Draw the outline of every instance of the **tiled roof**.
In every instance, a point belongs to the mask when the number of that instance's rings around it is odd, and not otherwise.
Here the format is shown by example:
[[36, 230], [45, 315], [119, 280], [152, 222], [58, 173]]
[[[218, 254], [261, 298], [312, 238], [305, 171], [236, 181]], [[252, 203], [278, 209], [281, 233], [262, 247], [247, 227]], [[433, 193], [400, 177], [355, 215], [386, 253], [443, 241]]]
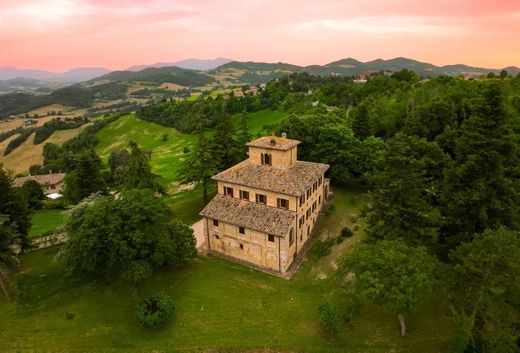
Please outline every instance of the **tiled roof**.
[[55, 185], [63, 181], [66, 174], [64, 173], [52, 173], [54, 174], [35, 175], [15, 178], [13, 181], [13, 187], [21, 187], [26, 181], [30, 180], [34, 180], [41, 185], [45, 185], [49, 186], [51, 185]]
[[292, 225], [296, 212], [272, 207], [219, 194], [217, 194], [200, 213], [201, 216], [242, 227], [282, 237], [286, 235]]
[[317, 163], [302, 161], [296, 161], [293, 166], [284, 169], [271, 167], [266, 165], [257, 165], [246, 160], [214, 176], [213, 179], [215, 180], [237, 184], [294, 196], [300, 196], [329, 168], [328, 164]]
[[287, 150], [301, 143], [300, 141], [274, 136], [265, 136], [250, 142], [246, 144], [246, 146], [263, 148], [279, 150]]

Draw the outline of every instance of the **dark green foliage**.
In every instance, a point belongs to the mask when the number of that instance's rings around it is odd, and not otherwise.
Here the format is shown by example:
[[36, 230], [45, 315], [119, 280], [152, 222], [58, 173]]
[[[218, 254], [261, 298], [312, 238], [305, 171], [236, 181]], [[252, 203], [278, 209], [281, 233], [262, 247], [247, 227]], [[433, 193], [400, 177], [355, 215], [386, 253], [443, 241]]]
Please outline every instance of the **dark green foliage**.
[[137, 322], [143, 327], [153, 329], [158, 329], [164, 326], [169, 322], [171, 317], [175, 310], [175, 308], [171, 297], [163, 292], [156, 292], [145, 297], [138, 302], [135, 307], [135, 313]]
[[212, 142], [214, 147], [215, 155], [219, 163], [218, 167], [221, 171], [230, 168], [238, 162], [239, 151], [234, 136], [235, 132], [232, 124], [228, 116], [222, 114], [219, 119], [214, 131]]
[[129, 155], [125, 165], [121, 167], [124, 169], [119, 175], [120, 185], [123, 189], [155, 189], [154, 176], [151, 171], [150, 160], [150, 156], [142, 151], [134, 141], [130, 141], [129, 145], [130, 149]]
[[43, 190], [40, 184], [34, 180], [27, 180], [23, 185], [20, 190], [22, 194], [26, 199], [28, 207], [33, 210], [38, 209], [42, 207], [42, 201], [45, 197]]
[[346, 238], [353, 236], [354, 233], [353, 232], [349, 227], [344, 227], [341, 231], [341, 237]]
[[369, 228], [368, 232], [372, 237], [380, 239], [402, 239], [413, 245], [434, 245], [437, 240], [437, 228], [439, 224], [439, 212], [433, 204], [436, 200], [444, 166], [447, 158], [437, 144], [417, 137], [399, 134], [387, 142], [385, 151], [379, 165], [379, 171], [374, 174], [371, 180], [373, 185], [372, 192], [372, 203], [367, 211]]
[[424, 247], [413, 248], [400, 241], [391, 241], [384, 240], [371, 244], [362, 244], [347, 260], [347, 266], [356, 273], [356, 285], [358, 292], [377, 304], [383, 305], [399, 316], [401, 323], [401, 334], [406, 336], [406, 328], [404, 324], [404, 315], [413, 311], [431, 299], [433, 295], [434, 279], [433, 273], [436, 265], [436, 260], [426, 252]]
[[471, 242], [462, 244], [450, 253], [451, 265], [447, 265], [442, 275], [446, 282], [447, 295], [457, 324], [461, 331], [461, 336], [455, 343], [465, 349], [467, 344], [479, 352], [513, 353], [518, 352], [520, 313], [520, 233], [501, 228], [496, 230], [487, 230]]
[[354, 115], [352, 122], [352, 129], [357, 137], [361, 139], [365, 138], [371, 135], [370, 119], [368, 107], [364, 104], [360, 104], [357, 108], [353, 115]]
[[471, 116], [462, 123], [459, 135], [455, 140], [455, 161], [446, 169], [441, 199], [442, 211], [445, 220], [441, 230], [444, 252], [465, 241], [471, 241], [475, 233], [481, 233], [487, 228], [497, 228], [502, 225], [514, 229], [520, 229], [520, 164], [518, 144], [513, 138], [510, 112], [506, 109], [502, 90], [496, 83], [483, 88], [481, 102], [475, 107]]
[[314, 246], [315, 250], [320, 257], [324, 257], [330, 254], [331, 250], [330, 248], [337, 242], [336, 238], [329, 238], [325, 240], [318, 240]]
[[322, 325], [329, 334], [333, 336], [337, 335], [339, 331], [342, 322], [342, 318], [339, 310], [333, 305], [327, 302], [326, 302], [319, 305], [318, 310], [319, 315], [320, 319]]
[[192, 230], [178, 221], [171, 221], [172, 216], [171, 211], [163, 201], [157, 198], [148, 190], [130, 190], [122, 193], [118, 199], [107, 196], [85, 205], [80, 204], [70, 217], [66, 227], [70, 239], [65, 246], [65, 262], [69, 273], [88, 279], [100, 278], [111, 279], [121, 278], [133, 287], [137, 287], [150, 276], [153, 270], [166, 265], [180, 266], [196, 256], [195, 242]]
[[12, 185], [12, 176], [0, 165], [0, 215], [2, 215], [2, 229], [4, 233], [0, 235], [0, 243], [10, 244], [15, 243], [22, 245], [22, 247], [26, 247], [30, 244], [27, 236], [30, 226], [30, 218], [26, 200], [21, 191], [13, 188]]
[[219, 161], [215, 158], [213, 150], [214, 143], [203, 133], [201, 133], [196, 144], [183, 161], [179, 170], [179, 177], [182, 183], [193, 183], [202, 184], [204, 204], [208, 202], [208, 188], [211, 181], [211, 177], [218, 172], [218, 165]]
[[247, 118], [247, 113], [241, 113], [239, 119], [239, 123], [237, 131], [236, 143], [237, 147], [237, 160], [243, 160], [247, 158], [247, 149], [245, 145], [253, 139], [250, 133]]
[[130, 154], [126, 148], [121, 150], [112, 152], [109, 157], [108, 162], [111, 171], [112, 177], [114, 184], [118, 185], [122, 183], [124, 176], [125, 168], [128, 163], [130, 159]]
[[86, 197], [96, 192], [105, 192], [106, 188], [106, 184], [101, 172], [102, 167], [102, 163], [100, 159], [94, 151], [90, 150], [91, 151], [84, 152], [77, 156], [76, 166], [74, 170], [66, 175], [65, 180], [65, 185], [64, 196], [73, 204], [77, 203]]
[[55, 118], [35, 130], [34, 143], [35, 145], [39, 144], [43, 142], [52, 135], [55, 131], [60, 130], [67, 130], [74, 129], [78, 128], [88, 122], [88, 119], [85, 118], [67, 119], [64, 120]]

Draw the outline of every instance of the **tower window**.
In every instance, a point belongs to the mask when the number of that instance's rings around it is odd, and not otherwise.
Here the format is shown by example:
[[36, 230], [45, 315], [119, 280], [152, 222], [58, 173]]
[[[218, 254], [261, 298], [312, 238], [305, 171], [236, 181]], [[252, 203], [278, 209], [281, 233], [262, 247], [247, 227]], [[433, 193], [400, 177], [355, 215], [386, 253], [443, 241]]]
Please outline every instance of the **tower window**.
[[272, 165], [272, 158], [271, 154], [267, 153], [261, 153], [261, 164], [264, 165]]
[[267, 199], [266, 196], [267, 195], [260, 194], [256, 194], [256, 202], [262, 204], [266, 204]]
[[243, 227], [239, 227], [239, 233], [241, 234], [245, 234], [245, 228]]
[[270, 242], [274, 242], [275, 240], [275, 236], [271, 234], [269, 234], [268, 237], [268, 241]]

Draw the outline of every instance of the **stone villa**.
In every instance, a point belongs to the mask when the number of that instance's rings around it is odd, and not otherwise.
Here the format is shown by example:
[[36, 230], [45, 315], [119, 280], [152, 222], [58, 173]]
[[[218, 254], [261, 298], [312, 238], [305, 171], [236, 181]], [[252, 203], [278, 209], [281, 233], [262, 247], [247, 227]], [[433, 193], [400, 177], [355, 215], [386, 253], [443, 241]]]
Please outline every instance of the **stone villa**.
[[204, 233], [207, 238], [206, 245], [208, 252], [227, 257], [252, 266], [273, 272], [284, 274], [310, 237], [319, 212], [329, 194], [329, 180], [323, 177], [330, 165], [297, 160], [297, 147], [300, 141], [285, 138], [285, 133], [282, 137], [266, 136], [248, 143], [249, 158], [242, 162], [214, 176], [218, 184], [218, 193], [199, 214], [204, 217]]

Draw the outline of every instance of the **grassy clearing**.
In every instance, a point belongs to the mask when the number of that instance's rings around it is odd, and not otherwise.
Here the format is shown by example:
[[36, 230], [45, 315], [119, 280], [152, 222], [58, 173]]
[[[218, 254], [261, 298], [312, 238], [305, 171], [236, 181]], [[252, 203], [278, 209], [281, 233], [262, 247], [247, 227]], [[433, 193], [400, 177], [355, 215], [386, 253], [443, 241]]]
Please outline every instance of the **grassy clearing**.
[[[257, 136], [259, 132], [263, 131], [263, 126], [272, 124], [277, 122], [281, 120], [289, 114], [285, 112], [275, 111], [267, 109], [256, 112], [247, 113], [248, 117], [248, 123], [249, 129], [254, 138]], [[239, 119], [239, 115], [232, 116], [232, 121], [236, 128], [238, 125]]]
[[[129, 141], [134, 140], [144, 150], [152, 150], [152, 156], [151, 164], [153, 172], [159, 175], [163, 178], [165, 183], [169, 183], [176, 180], [176, 176], [183, 154], [183, 149], [196, 141], [196, 136], [181, 133], [175, 129], [166, 127], [150, 122], [138, 120], [133, 113], [122, 117], [115, 122], [102, 129], [97, 135], [99, 139], [99, 143], [96, 147], [96, 151], [106, 162], [111, 152], [124, 148], [128, 146]], [[163, 136], [167, 134], [167, 140], [163, 142]]]
[[32, 225], [29, 231], [29, 238], [35, 238], [45, 233], [56, 229], [64, 223], [66, 218], [66, 214], [61, 210], [44, 210], [37, 210], [32, 214], [31, 221]]
[[[202, 256], [183, 270], [166, 270], [155, 274], [142, 290], [142, 295], [158, 289], [173, 295], [177, 310], [171, 323], [164, 329], [157, 331], [144, 330], [135, 323], [133, 307], [138, 298], [132, 298], [130, 289], [118, 283], [112, 284], [97, 282], [82, 284], [66, 277], [63, 265], [55, 259], [60, 248], [56, 247], [23, 256], [23, 270], [18, 278], [18, 302], [0, 305], [0, 351], [55, 352], [151, 352], [250, 351], [261, 352], [271, 350], [293, 352], [444, 352], [455, 328], [442, 316], [435, 303], [408, 318], [409, 336], [403, 339], [399, 336], [397, 319], [392, 314], [372, 305], [364, 305], [351, 325], [345, 324], [337, 338], [333, 339], [324, 332], [319, 323], [317, 308], [323, 300], [339, 302], [346, 297], [345, 291], [348, 287], [343, 279], [331, 275], [321, 280], [311, 275], [319, 260], [313, 249], [297, 274], [290, 281], [271, 276], [218, 258]], [[326, 218], [326, 224], [332, 224], [337, 219], [346, 219], [363, 206], [343, 202], [356, 193], [362, 201], [364, 197], [361, 191], [347, 188], [334, 188], [336, 195], [334, 212]], [[67, 320], [66, 313], [75, 317]]]

